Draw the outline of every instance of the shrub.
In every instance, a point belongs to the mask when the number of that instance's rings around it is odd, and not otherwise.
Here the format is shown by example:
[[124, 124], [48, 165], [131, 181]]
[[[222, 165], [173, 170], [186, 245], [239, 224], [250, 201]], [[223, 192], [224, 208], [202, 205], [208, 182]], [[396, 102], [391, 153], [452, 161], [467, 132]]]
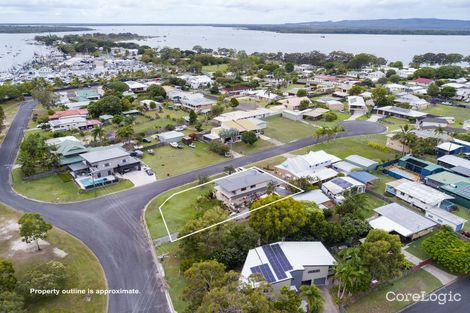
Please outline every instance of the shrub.
[[330, 122], [337, 120], [338, 118], [337, 114], [333, 112], [328, 112], [326, 113], [325, 113], [323, 117], [325, 121]]
[[229, 152], [230, 148], [226, 145], [219, 141], [214, 140], [216, 141], [211, 141], [209, 144], [209, 150], [223, 156], [228, 152]]

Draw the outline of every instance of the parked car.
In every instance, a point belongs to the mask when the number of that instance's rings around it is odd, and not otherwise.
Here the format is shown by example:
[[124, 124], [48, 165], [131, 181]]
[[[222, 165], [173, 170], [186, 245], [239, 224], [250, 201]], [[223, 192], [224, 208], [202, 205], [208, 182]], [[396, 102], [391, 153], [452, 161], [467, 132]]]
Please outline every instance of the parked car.
[[153, 140], [150, 138], [144, 138], [141, 140], [145, 143], [149, 143]]
[[131, 152], [130, 155], [130, 156], [135, 157], [141, 158], [144, 154], [144, 152], [140, 150], [135, 150]]
[[145, 171], [148, 176], [150, 176], [154, 175], [154, 172], [150, 169], [146, 169]]

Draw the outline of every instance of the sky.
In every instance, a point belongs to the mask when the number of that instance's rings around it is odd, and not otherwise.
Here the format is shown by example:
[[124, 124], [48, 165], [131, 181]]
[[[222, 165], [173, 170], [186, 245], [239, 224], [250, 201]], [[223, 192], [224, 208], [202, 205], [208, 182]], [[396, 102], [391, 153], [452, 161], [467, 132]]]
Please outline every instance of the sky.
[[155, 0], [36, 0], [0, 0], [0, 23], [221, 23], [244, 23], [248, 24], [267, 23], [276, 23], [356, 19], [399, 18], [434, 18], [457, 19], [470, 19], [470, 0]]

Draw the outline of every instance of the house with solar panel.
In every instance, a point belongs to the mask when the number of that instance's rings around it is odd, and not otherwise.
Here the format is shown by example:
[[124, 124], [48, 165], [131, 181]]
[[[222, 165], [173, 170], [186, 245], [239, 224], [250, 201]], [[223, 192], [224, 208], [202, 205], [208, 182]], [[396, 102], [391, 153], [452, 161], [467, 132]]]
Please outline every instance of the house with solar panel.
[[326, 195], [332, 199], [335, 203], [340, 204], [350, 195], [360, 193], [364, 193], [366, 189], [366, 184], [363, 183], [351, 177], [346, 176], [344, 177], [337, 177], [327, 182], [322, 184], [321, 189]]
[[328, 285], [328, 278], [333, 274], [333, 270], [335, 263], [335, 259], [321, 242], [317, 241], [302, 241], [298, 242], [279, 242], [262, 246], [249, 250], [241, 274], [240, 281], [243, 283], [251, 283], [255, 287], [260, 283], [249, 279], [254, 274], [260, 275], [265, 281], [271, 285], [273, 289], [273, 293], [279, 293], [281, 288], [285, 287], [299, 291], [302, 285]]

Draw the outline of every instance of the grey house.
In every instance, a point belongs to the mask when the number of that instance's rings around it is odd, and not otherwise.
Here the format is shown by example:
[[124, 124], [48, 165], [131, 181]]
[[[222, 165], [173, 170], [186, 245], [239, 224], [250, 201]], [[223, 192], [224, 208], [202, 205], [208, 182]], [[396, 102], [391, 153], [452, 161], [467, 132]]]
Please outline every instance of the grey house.
[[242, 205], [253, 200], [258, 197], [264, 195], [268, 189], [268, 185], [272, 182], [279, 186], [279, 181], [267, 174], [257, 169], [251, 169], [230, 175], [215, 182], [216, 188], [216, 194], [218, 199], [223, 201], [228, 206], [234, 208]]
[[84, 164], [88, 168], [89, 172], [94, 178], [98, 178], [112, 175], [115, 173], [124, 173], [133, 170], [140, 170], [141, 166], [140, 161], [135, 158], [130, 156], [130, 154], [121, 148], [117, 147], [111, 147], [111, 148], [100, 150], [84, 153], [80, 155], [83, 159]]

